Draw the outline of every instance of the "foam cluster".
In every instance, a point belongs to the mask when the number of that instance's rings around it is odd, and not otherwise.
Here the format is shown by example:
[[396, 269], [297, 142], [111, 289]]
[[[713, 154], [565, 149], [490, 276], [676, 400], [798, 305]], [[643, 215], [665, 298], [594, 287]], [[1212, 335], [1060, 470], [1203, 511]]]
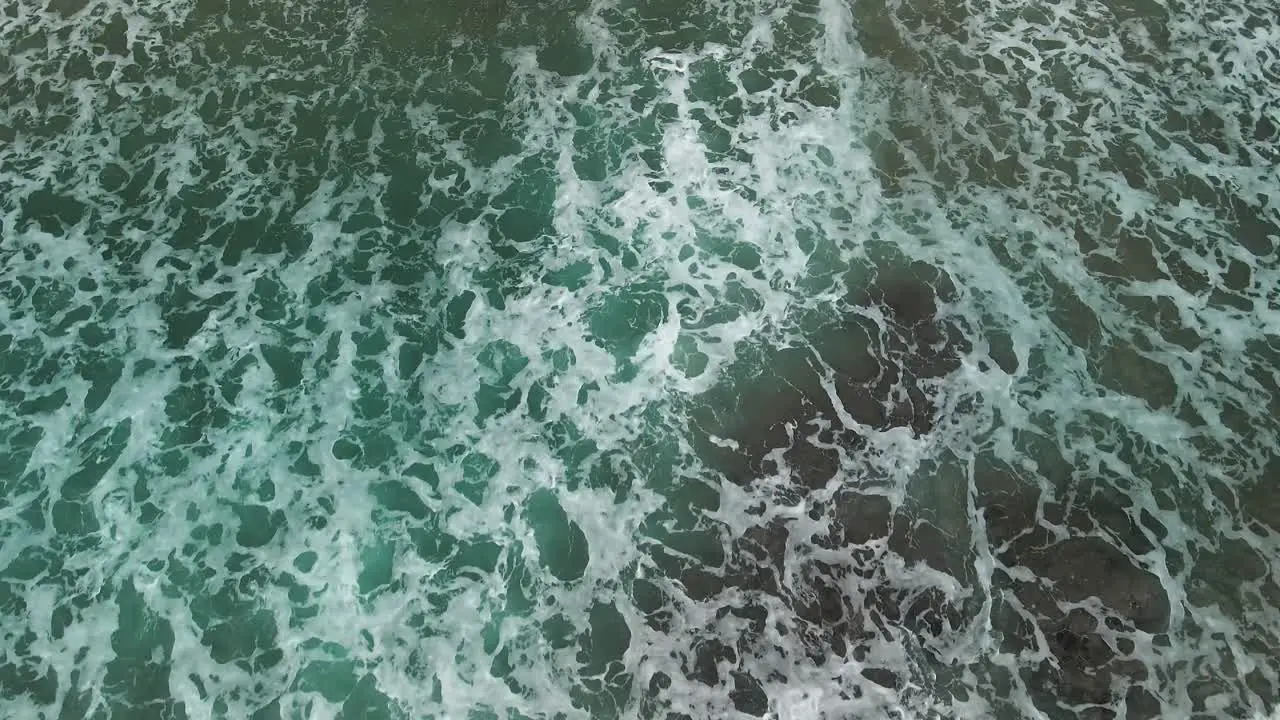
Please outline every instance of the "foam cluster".
[[0, 0], [0, 349], [0, 714], [16, 718], [1047, 718], [1268, 717], [1280, 691], [1280, 488], [1280, 345], [1278, 38], [1264, 11], [1243, 4], [860, 0], [570, 1]]

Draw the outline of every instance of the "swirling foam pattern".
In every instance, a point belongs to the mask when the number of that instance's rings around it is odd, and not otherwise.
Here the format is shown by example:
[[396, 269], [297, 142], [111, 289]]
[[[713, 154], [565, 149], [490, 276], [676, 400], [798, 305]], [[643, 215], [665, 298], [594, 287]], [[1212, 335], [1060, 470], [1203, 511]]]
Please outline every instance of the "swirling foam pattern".
[[1280, 685], [1280, 171], [1280, 37], [1275, 3], [1234, 0], [694, 0], [3, 0], [0, 6], [0, 714], [7, 718], [1261, 718], [1275, 712]]

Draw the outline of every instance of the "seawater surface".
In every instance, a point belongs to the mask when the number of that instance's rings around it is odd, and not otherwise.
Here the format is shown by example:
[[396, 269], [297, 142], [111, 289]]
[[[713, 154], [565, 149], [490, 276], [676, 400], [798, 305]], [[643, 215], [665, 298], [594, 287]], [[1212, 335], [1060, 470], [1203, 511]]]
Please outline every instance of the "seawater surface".
[[1267, 718], [1276, 711], [1280, 672], [1280, 36], [1276, 3], [1233, 0], [471, 0], [0, 0], [0, 716], [7, 718], [503, 718]]

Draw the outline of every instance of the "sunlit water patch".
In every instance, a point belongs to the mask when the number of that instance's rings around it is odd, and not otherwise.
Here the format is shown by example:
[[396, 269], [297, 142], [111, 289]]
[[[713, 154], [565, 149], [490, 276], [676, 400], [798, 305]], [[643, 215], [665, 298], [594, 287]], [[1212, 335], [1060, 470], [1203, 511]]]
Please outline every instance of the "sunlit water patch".
[[364, 2], [9, 0], [0, 5], [0, 651], [0, 715], [18, 718], [1047, 718], [1268, 717], [1280, 692], [1280, 493], [1279, 42], [1272, 9], [1232, 3], [818, 2]]

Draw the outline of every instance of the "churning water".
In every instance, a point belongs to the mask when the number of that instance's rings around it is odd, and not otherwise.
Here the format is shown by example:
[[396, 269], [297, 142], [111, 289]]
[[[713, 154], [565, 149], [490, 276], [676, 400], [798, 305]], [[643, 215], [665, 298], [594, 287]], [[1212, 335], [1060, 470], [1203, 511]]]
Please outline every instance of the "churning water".
[[0, 716], [7, 718], [792, 718], [1260, 718], [1276, 711], [1280, 678], [1280, 6], [1262, 0], [0, 0]]

